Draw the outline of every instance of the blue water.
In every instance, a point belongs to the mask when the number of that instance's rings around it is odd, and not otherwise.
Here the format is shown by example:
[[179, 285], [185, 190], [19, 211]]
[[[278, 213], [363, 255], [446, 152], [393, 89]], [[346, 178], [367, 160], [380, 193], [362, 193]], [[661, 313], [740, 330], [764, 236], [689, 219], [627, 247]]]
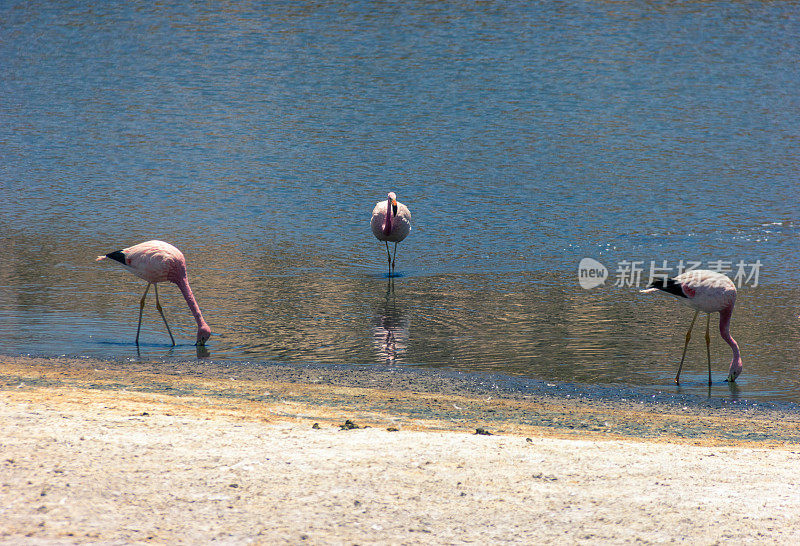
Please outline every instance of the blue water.
[[[646, 278], [650, 264], [727, 261], [761, 265], [757, 282], [742, 283], [731, 330], [742, 348], [745, 369], [734, 389], [723, 383], [731, 350], [713, 333], [714, 397], [800, 401], [800, 363], [799, 154], [800, 7], [791, 3], [386, 3], [335, 2], [200, 6], [170, 1], [154, 4], [5, 2], [0, 10], [0, 353], [86, 356], [117, 359], [195, 359], [194, 322], [174, 285], [161, 288], [162, 302], [180, 345], [173, 349], [150, 299], [138, 352], [133, 342], [143, 282], [94, 256], [158, 237], [184, 250], [195, 295], [215, 334], [201, 358], [229, 361], [407, 365], [499, 373], [558, 381], [707, 394], [702, 322], [695, 331], [680, 389], [671, 384], [692, 312], [665, 295], [640, 295], [635, 285], [614, 286], [620, 262], [642, 261]], [[369, 231], [369, 213], [390, 189], [413, 211], [413, 231], [397, 252], [398, 278], [387, 279], [385, 252]], [[578, 263], [591, 256], [610, 270], [606, 284], [588, 291], [578, 284]]]

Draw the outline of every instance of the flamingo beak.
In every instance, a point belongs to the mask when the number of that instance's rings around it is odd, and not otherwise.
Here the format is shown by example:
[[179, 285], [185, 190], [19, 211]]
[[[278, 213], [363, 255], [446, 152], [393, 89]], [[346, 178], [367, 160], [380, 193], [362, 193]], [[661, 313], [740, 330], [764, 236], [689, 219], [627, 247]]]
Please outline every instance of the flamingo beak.
[[199, 347], [205, 346], [206, 342], [211, 336], [211, 332], [209, 331], [199, 331], [197, 337], [195, 345]]
[[392, 199], [391, 198], [392, 209], [393, 215], [396, 216], [397, 214], [397, 204], [396, 200]]

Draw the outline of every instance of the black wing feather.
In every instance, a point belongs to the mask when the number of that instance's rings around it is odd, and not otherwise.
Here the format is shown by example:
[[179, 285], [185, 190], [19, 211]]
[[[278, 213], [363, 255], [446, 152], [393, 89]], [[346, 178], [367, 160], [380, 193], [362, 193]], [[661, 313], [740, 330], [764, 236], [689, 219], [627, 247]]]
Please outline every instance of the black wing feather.
[[107, 254], [106, 255], [107, 258], [117, 261], [123, 265], [127, 265], [126, 258], [124, 254], [121, 250], [118, 250]]
[[647, 288], [656, 288], [674, 295], [685, 298], [686, 296], [683, 292], [682, 288], [680, 283], [671, 278], [666, 279], [653, 281]]

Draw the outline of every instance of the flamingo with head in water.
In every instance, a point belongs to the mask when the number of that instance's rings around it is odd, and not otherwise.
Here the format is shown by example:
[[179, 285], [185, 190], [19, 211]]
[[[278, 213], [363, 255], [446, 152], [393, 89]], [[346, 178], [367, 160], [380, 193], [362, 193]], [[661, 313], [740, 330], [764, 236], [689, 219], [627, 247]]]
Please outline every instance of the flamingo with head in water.
[[136, 344], [138, 345], [145, 299], [151, 285], [155, 287], [156, 301], [156, 306], [166, 326], [173, 346], [175, 342], [159, 301], [157, 283], [167, 281], [176, 284], [183, 295], [198, 325], [196, 345], [204, 345], [211, 335], [211, 330], [203, 318], [188, 282], [185, 259], [182, 253], [175, 247], [162, 241], [150, 240], [130, 247], [97, 257], [96, 262], [107, 258], [119, 262], [128, 270], [148, 282], [147, 287], [140, 301], [139, 317], [136, 338]]
[[654, 281], [642, 292], [647, 293], [661, 290], [678, 297], [680, 301], [694, 308], [695, 314], [686, 335], [682, 358], [675, 379], [676, 385], [678, 383], [692, 329], [700, 311], [708, 313], [705, 341], [706, 340], [708, 364], [708, 384], [712, 384], [711, 373], [710, 337], [709, 331], [711, 313], [720, 312], [719, 327], [721, 338], [732, 347], [733, 357], [726, 381], [734, 382], [741, 372], [743, 367], [738, 344], [730, 334], [730, 324], [737, 293], [736, 287], [731, 279], [720, 273], [708, 270], [691, 270], [672, 278]]
[[[405, 239], [411, 231], [411, 214], [408, 208], [397, 201], [395, 192], [389, 192], [386, 201], [378, 201], [373, 210], [371, 220], [371, 229], [377, 240], [385, 242], [390, 276], [394, 272], [397, 243]], [[390, 256], [388, 242], [394, 242], [394, 256]]]

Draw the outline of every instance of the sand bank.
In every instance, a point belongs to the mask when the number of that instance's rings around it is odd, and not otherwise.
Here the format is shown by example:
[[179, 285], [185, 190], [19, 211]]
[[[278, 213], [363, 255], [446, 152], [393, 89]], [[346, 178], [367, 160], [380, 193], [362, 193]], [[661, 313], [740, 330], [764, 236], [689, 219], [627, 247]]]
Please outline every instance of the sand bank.
[[[467, 387], [450, 378], [385, 370], [332, 370], [283, 367], [249, 372], [167, 365], [116, 365], [102, 361], [0, 358], [0, 540], [9, 543], [206, 543], [216, 539], [230, 543], [350, 544], [465, 543], [721, 542], [796, 543], [800, 540], [800, 422], [796, 416], [769, 410], [695, 407], [598, 400], [569, 400], [492, 390], [491, 386]], [[347, 419], [362, 428], [341, 430]], [[477, 427], [493, 434], [476, 435]]]

